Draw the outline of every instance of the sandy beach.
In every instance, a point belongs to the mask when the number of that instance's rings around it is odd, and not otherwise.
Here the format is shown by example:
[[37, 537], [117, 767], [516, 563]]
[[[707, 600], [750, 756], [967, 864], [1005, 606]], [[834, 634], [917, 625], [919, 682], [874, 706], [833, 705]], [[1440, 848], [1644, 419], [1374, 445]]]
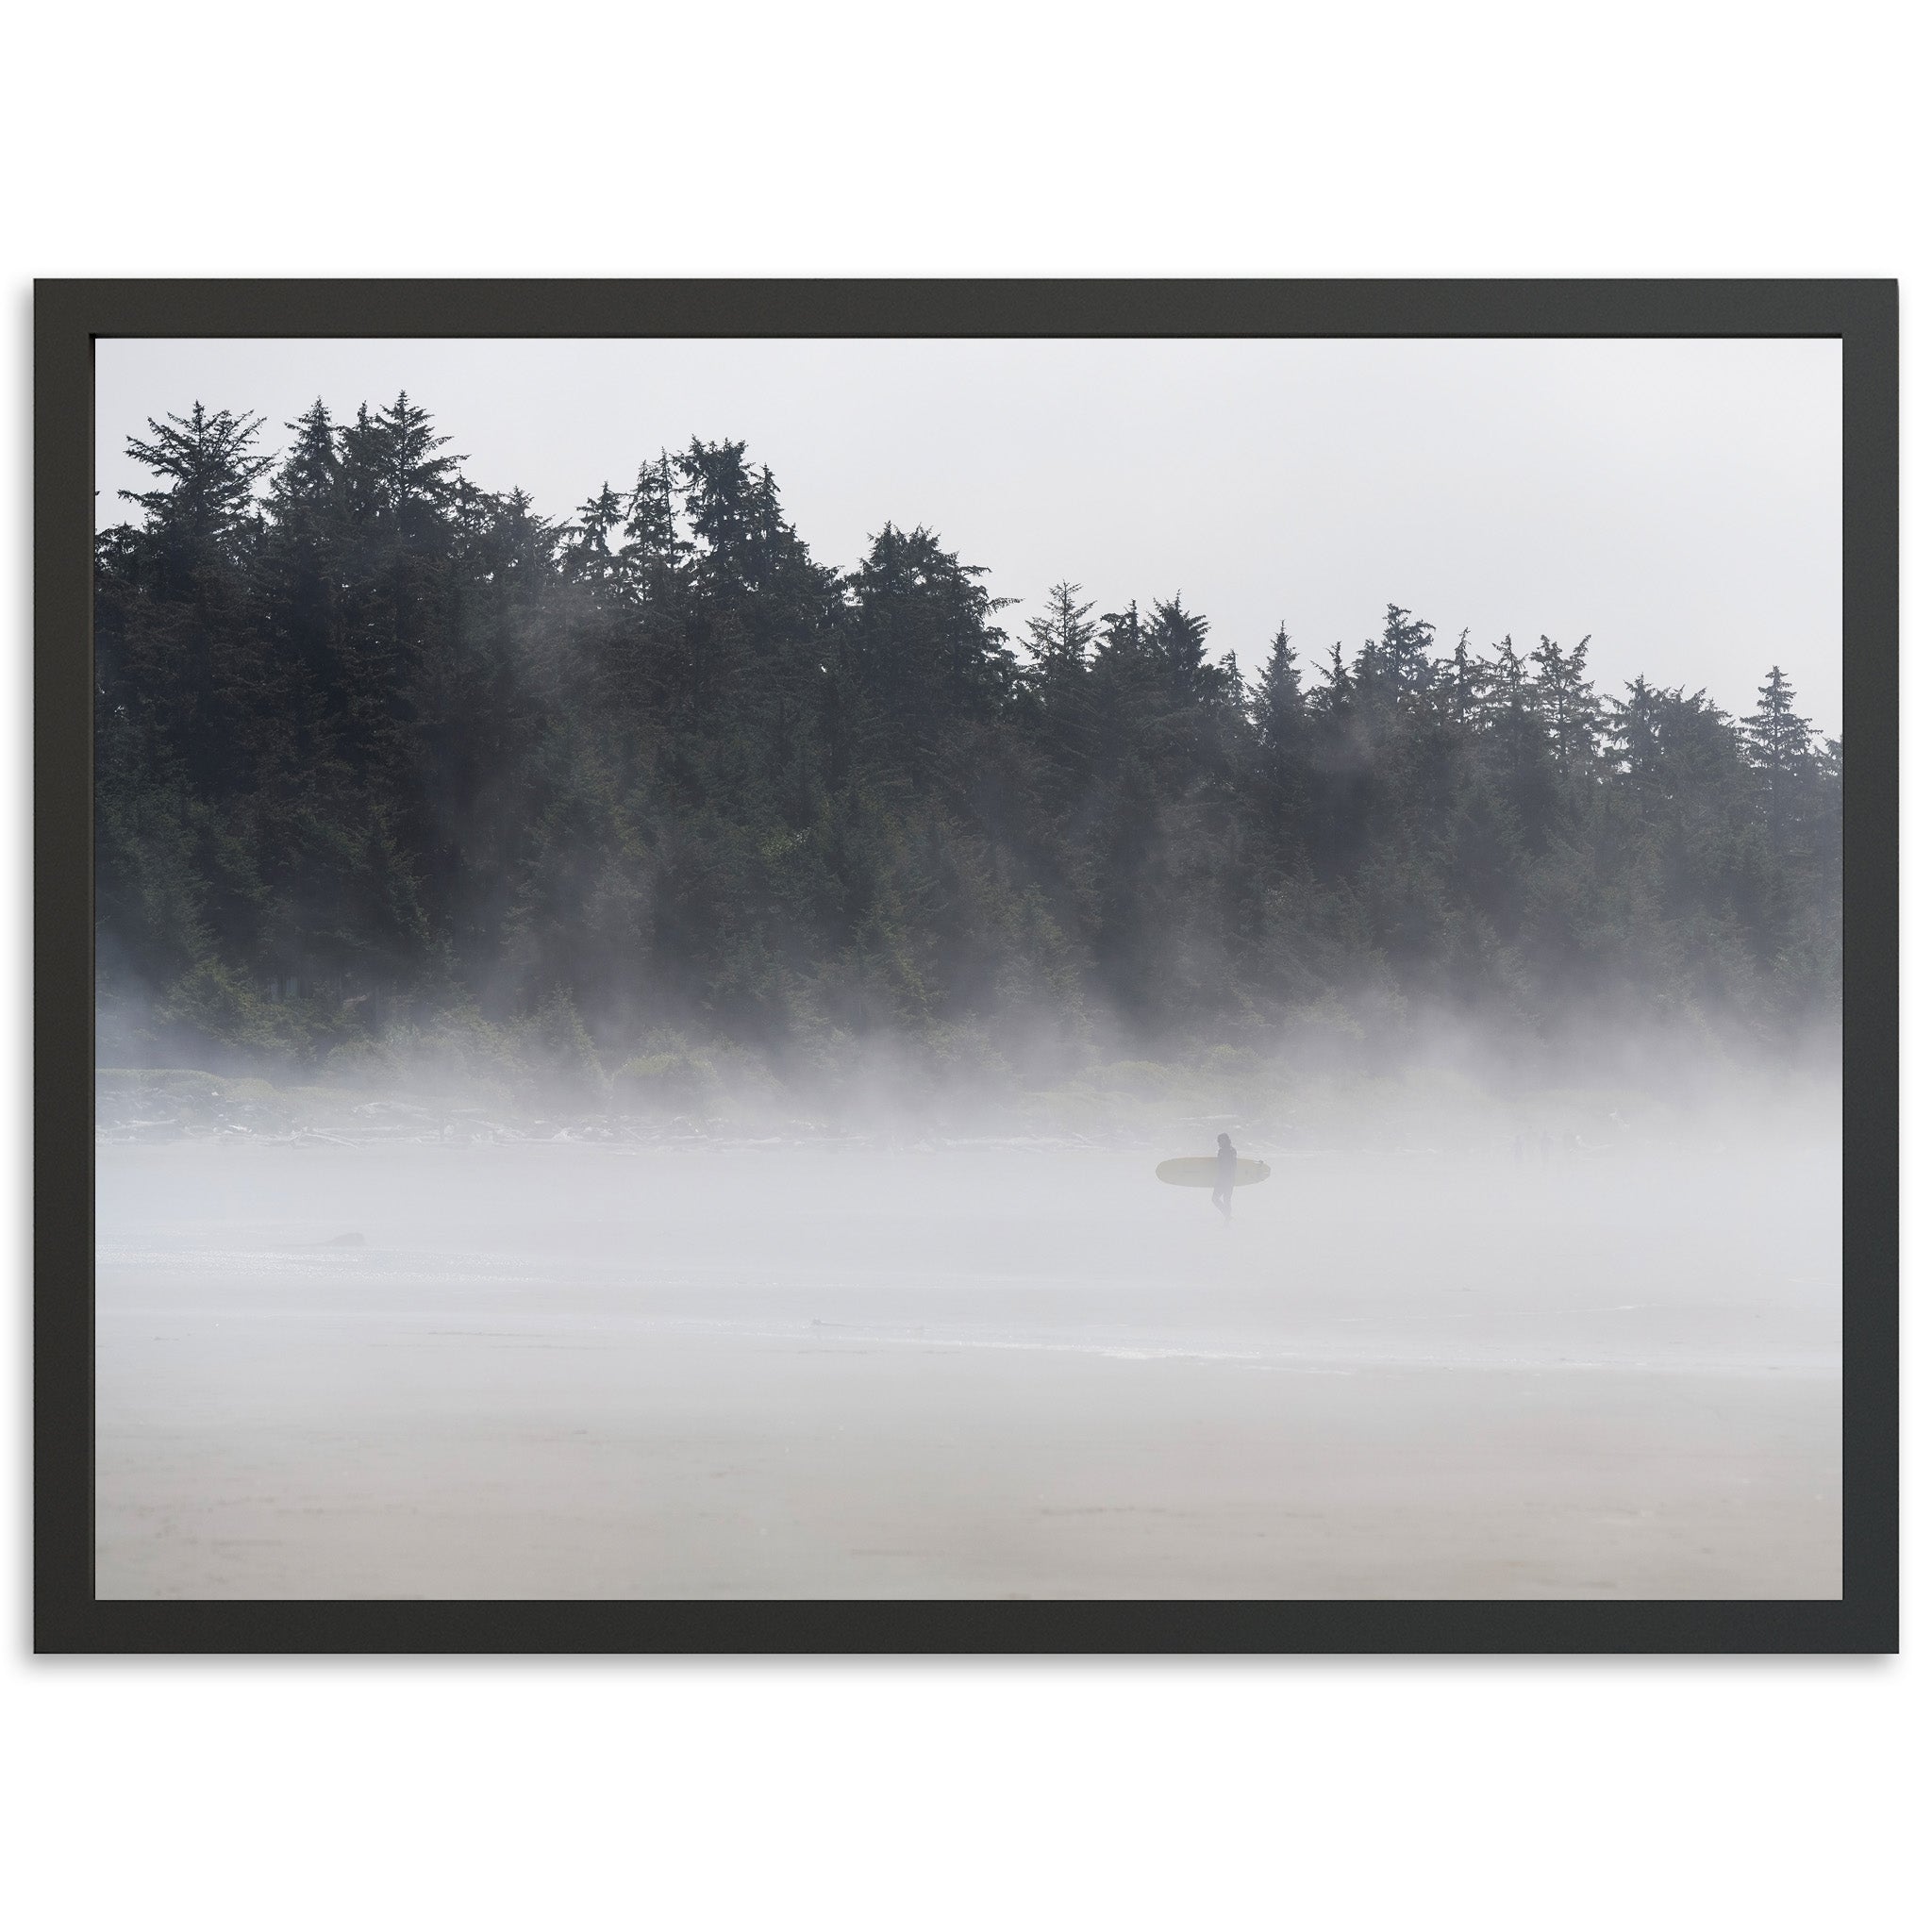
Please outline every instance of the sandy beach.
[[1836, 1147], [1620, 1151], [1545, 1162], [1434, 1153], [1283, 1157], [1224, 1227], [1203, 1193], [1156, 1185], [1146, 1152], [1013, 1144], [601, 1146], [568, 1141], [482, 1147], [290, 1145], [242, 1136], [99, 1149], [97, 1590], [102, 1597], [1833, 1597], [1840, 1591], [1840, 1317]]

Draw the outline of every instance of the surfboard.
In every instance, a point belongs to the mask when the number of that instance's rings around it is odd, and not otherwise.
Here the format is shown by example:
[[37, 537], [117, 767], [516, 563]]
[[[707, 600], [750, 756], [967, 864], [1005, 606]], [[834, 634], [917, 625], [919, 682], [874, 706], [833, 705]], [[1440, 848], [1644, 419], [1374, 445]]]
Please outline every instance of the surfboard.
[[[1157, 1179], [1171, 1185], [1211, 1188], [1216, 1184], [1217, 1160], [1215, 1157], [1175, 1158], [1162, 1162], [1156, 1169]], [[1233, 1184], [1238, 1187], [1256, 1185], [1269, 1177], [1271, 1170], [1266, 1162], [1249, 1158], [1237, 1158]]]

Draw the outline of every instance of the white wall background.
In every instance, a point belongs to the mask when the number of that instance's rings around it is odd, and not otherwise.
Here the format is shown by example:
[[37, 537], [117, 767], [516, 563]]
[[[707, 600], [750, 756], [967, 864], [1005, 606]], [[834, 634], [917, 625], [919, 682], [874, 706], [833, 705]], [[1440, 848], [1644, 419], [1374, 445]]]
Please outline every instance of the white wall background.
[[[674, 18], [607, 5], [523, 18], [391, 1], [303, 11], [225, 6], [37, 9], [13, 23], [5, 118], [8, 381], [0, 385], [0, 540], [13, 635], [0, 886], [15, 912], [0, 1080], [15, 1097], [7, 1178], [19, 1293], [5, 1329], [7, 1639], [0, 1676], [0, 1855], [18, 1924], [90, 1927], [744, 1925], [1892, 1926], [1924, 1913], [1927, 1662], [1568, 1662], [996, 1665], [80, 1664], [26, 1657], [26, 676], [30, 275], [37, 274], [922, 273], [1898, 274], [1905, 277], [1907, 720], [1917, 717], [1913, 590], [1925, 557], [1912, 466], [1927, 427], [1918, 371], [1932, 257], [1918, 171], [1922, 107], [1902, 9], [1862, 3], [1801, 17], [1739, 6], [1324, 8], [1311, 20], [1234, 5], [689, 9]], [[1923, 787], [1907, 756], [1907, 965], [1923, 958]], [[1907, 1424], [1907, 1648], [1924, 1648], [1912, 1516], [1924, 1494], [1924, 1433]], [[1908, 1174], [1919, 1153], [1924, 1029], [1909, 1014]], [[1924, 1386], [1924, 1325], [1907, 1314], [1907, 1400]], [[1908, 1222], [1907, 1310], [1924, 1247]]]

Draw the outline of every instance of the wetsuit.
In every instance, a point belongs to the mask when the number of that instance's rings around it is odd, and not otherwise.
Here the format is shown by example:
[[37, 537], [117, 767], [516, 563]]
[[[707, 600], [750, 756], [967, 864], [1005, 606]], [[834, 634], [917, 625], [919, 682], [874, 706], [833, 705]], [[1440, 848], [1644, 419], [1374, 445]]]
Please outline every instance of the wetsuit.
[[1235, 1179], [1237, 1156], [1231, 1144], [1218, 1148], [1216, 1158], [1216, 1178], [1212, 1198], [1214, 1205], [1231, 1219], [1231, 1199]]

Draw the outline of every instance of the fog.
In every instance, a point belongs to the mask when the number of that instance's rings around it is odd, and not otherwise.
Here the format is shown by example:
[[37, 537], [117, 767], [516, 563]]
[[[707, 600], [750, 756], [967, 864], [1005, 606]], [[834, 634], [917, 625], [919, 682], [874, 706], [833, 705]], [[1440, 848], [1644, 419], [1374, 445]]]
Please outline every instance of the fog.
[[[1840, 1204], [1835, 1087], [1727, 1077], [1663, 1100], [1638, 1089], [1510, 1089], [1419, 1074], [1206, 1113], [1157, 1067], [1081, 1120], [972, 1120], [969, 1107], [816, 1119], [519, 1108], [430, 1087], [293, 1091], [203, 1074], [142, 1074], [102, 1087], [98, 1188], [98, 1590], [101, 1596], [1833, 1597], [1840, 1586]], [[1157, 1183], [1158, 1158], [1211, 1152], [1219, 1130], [1273, 1170], [1224, 1220], [1205, 1191]]]
[[[1840, 1591], [1838, 1041], [1842, 957], [1838, 344], [1819, 342], [103, 343], [97, 406], [104, 496], [96, 610], [97, 1588], [108, 1596], [1829, 1596]], [[1225, 1136], [1269, 1175], [1221, 1205], [1156, 1173]]]

